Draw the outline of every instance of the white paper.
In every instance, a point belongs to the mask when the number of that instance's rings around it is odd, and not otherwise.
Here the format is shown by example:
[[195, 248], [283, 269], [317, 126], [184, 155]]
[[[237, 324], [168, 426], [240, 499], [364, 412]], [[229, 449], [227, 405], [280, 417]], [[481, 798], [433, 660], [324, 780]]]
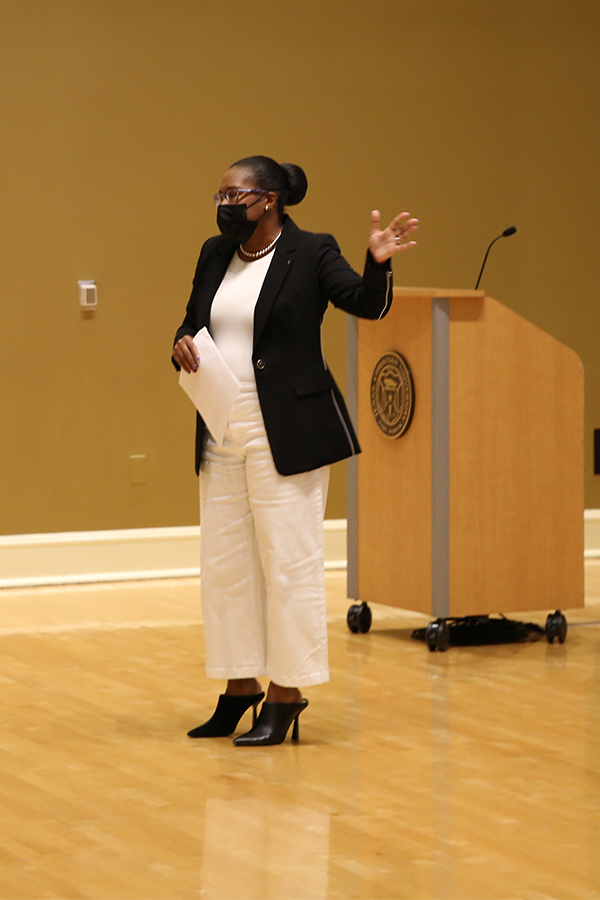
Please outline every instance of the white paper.
[[203, 419], [217, 445], [222, 445], [226, 426], [234, 403], [240, 391], [240, 382], [225, 361], [215, 344], [206, 327], [204, 327], [192, 338], [200, 356], [197, 372], [188, 374], [181, 369], [179, 380], [180, 385], [190, 398]]

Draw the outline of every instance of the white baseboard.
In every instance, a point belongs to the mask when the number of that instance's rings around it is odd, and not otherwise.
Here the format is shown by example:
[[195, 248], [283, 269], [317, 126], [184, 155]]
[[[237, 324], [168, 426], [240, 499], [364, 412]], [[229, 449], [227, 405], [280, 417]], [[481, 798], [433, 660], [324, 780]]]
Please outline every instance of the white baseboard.
[[[200, 572], [200, 526], [184, 527], [158, 528], [0, 536], [0, 588], [187, 577], [197, 577]], [[346, 569], [346, 519], [329, 519], [324, 522], [326, 569]], [[585, 559], [600, 559], [600, 510], [585, 510]]]
[[[200, 575], [200, 526], [158, 528], [0, 536], [0, 588], [30, 587], [35, 586], [185, 577], [194, 577]], [[344, 569], [346, 565], [346, 519], [329, 519], [324, 522], [326, 569]]]
[[584, 522], [585, 546], [584, 555], [586, 559], [596, 559], [600, 558], [600, 509], [592, 509], [584, 511]]

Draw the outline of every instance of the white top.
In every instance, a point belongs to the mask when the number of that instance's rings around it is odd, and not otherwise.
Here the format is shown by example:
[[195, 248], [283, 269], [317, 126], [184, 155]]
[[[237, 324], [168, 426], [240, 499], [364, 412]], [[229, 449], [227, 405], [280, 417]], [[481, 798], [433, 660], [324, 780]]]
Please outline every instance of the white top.
[[255, 306], [274, 253], [274, 251], [257, 260], [247, 262], [240, 259], [236, 250], [213, 301], [210, 318], [210, 332], [215, 343], [228, 365], [241, 382], [255, 382], [252, 360], [254, 312]]

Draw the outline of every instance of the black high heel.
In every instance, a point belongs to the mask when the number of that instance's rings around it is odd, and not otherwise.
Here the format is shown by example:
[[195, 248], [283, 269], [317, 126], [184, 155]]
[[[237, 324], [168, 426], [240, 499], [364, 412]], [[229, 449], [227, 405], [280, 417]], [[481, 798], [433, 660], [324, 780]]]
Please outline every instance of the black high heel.
[[234, 739], [234, 744], [238, 746], [255, 746], [280, 744], [285, 740], [290, 724], [294, 722], [292, 737], [293, 741], [299, 741], [299, 731], [298, 718], [300, 714], [308, 705], [308, 700], [304, 698], [300, 701], [295, 703], [284, 703], [264, 702], [257, 720], [251, 731]]
[[227, 736], [234, 732], [239, 721], [248, 708], [253, 707], [253, 728], [257, 721], [256, 708], [264, 697], [264, 692], [252, 695], [232, 695], [224, 694], [220, 695], [216, 709], [211, 718], [201, 725], [193, 729], [187, 733], [189, 737], [194, 738], [216, 737]]

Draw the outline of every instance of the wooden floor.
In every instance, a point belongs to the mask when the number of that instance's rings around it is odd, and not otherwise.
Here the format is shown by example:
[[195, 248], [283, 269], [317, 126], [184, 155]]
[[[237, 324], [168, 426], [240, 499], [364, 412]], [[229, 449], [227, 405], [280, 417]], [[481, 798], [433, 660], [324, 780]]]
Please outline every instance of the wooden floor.
[[[300, 743], [267, 748], [234, 748], [230, 739], [191, 742], [185, 734], [211, 711], [221, 684], [205, 681], [197, 580], [182, 580], [0, 592], [1, 709], [0, 758], [0, 898], [41, 898], [263, 900], [354, 900], [530, 898], [600, 898], [600, 562], [589, 562], [587, 568], [587, 607], [567, 614], [570, 628], [565, 645], [537, 643], [431, 652], [409, 637], [410, 630], [428, 620], [386, 606], [373, 607], [374, 623], [369, 635], [351, 635], [346, 626], [345, 576], [328, 573], [332, 681], [305, 691], [311, 704], [301, 718]], [[545, 612], [526, 617], [543, 624]]]

